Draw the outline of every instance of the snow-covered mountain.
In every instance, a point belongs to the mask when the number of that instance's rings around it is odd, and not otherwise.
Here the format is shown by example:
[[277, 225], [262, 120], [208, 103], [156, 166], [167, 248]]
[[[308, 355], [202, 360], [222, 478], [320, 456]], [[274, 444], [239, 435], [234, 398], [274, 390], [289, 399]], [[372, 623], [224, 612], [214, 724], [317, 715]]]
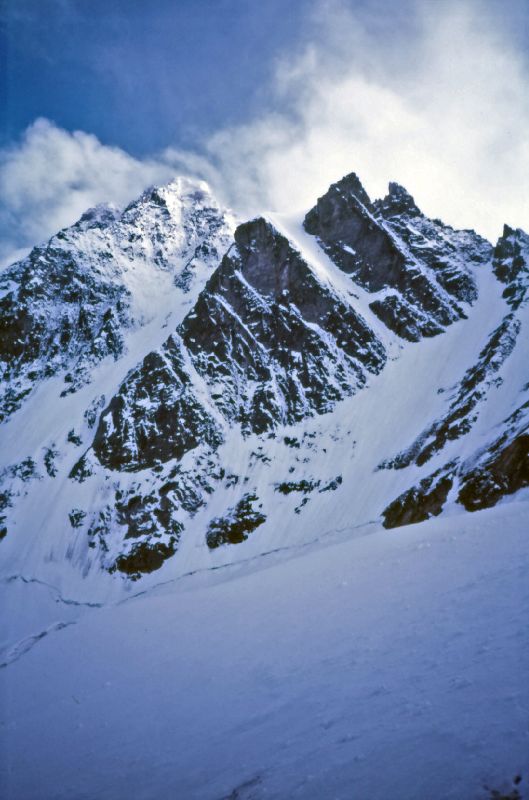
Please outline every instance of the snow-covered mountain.
[[1, 464], [0, 521], [3, 575], [58, 584], [73, 598], [97, 602], [129, 592], [135, 581], [157, 583], [192, 570], [218, 566], [309, 541], [347, 524], [354, 527], [382, 522], [387, 527], [490, 506], [528, 486], [529, 377], [527, 367], [529, 236], [506, 227], [495, 248], [471, 230], [459, 231], [424, 216], [404, 188], [391, 183], [386, 198], [372, 202], [353, 173], [330, 187], [303, 219], [268, 215], [238, 224], [215, 200], [205, 184], [183, 179], [146, 192], [123, 212], [104, 206], [87, 211], [79, 221], [0, 274]]
[[[529, 507], [529, 235], [506, 226], [495, 247], [471, 230], [459, 231], [423, 215], [405, 189], [391, 182], [387, 196], [372, 202], [355, 174], [334, 183], [307, 213], [236, 220], [203, 183], [183, 178], [147, 191], [124, 211], [101, 205], [0, 273], [0, 597], [7, 612], [0, 645], [0, 664], [9, 703], [3, 732], [7, 767], [0, 788], [10, 800], [95, 797], [200, 800], [373, 797], [379, 800], [459, 800], [463, 797], [520, 799], [529, 699], [516, 670], [527, 666], [526, 586]], [[494, 720], [482, 709], [484, 697], [493, 698]]]

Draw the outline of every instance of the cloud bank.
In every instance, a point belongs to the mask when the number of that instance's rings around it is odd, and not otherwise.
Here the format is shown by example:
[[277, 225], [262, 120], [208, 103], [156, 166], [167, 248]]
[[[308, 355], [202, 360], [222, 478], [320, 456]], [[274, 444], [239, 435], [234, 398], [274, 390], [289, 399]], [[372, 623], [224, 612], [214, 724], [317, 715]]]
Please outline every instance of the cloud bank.
[[338, 2], [318, 5], [313, 26], [319, 31], [300, 54], [278, 65], [276, 87], [280, 112], [269, 113], [243, 127], [218, 132], [208, 144], [208, 152], [236, 203], [254, 210], [263, 206], [283, 210], [308, 206], [329, 184], [348, 172], [356, 170], [371, 195], [383, 195], [391, 179], [406, 185], [424, 211], [459, 227], [473, 227], [495, 240], [504, 221], [521, 226], [529, 226], [529, 117], [528, 64], [514, 47], [510, 33], [489, 3], [441, 2], [416, 4], [413, 29], [396, 36], [371, 27]]
[[247, 124], [219, 131], [192, 153], [170, 148], [146, 160], [135, 159], [118, 148], [108, 148], [88, 133], [63, 131], [44, 119], [33, 124], [19, 143], [0, 153], [0, 225], [3, 260], [71, 223], [89, 206], [106, 200], [123, 206], [149, 184], [166, 182], [177, 172], [193, 173], [210, 181], [224, 199], [244, 216], [272, 209], [285, 212], [309, 207], [328, 185], [350, 171], [356, 171], [372, 196], [384, 195], [389, 179], [405, 185], [426, 213], [459, 227], [472, 227], [495, 241], [503, 223], [529, 228], [529, 118], [528, 63], [505, 20], [505, 7], [486, 0], [468, 0], [410, 3], [399, 17], [394, 3], [379, 5], [373, 0], [368, 14], [341, 2], [316, 2], [301, 45], [278, 64], [265, 109]]
[[147, 185], [169, 181], [175, 168], [159, 159], [137, 160], [118, 148], [105, 147], [95, 136], [82, 132], [69, 133], [45, 119], [39, 119], [27, 129], [20, 142], [0, 152], [0, 263], [8, 263], [24, 253], [33, 245], [47, 238], [63, 227], [74, 223], [86, 209], [101, 202], [112, 202], [121, 207], [138, 196]]

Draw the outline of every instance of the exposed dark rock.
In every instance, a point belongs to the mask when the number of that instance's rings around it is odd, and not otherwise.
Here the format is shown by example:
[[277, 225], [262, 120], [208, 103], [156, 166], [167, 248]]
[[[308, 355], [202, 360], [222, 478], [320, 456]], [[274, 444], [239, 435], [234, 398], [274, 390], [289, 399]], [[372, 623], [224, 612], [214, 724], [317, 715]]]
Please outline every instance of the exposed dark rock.
[[283, 440], [286, 445], [292, 448], [299, 449], [300, 449], [301, 445], [300, 441], [297, 437], [293, 437], [285, 436]]
[[71, 429], [68, 433], [67, 437], [67, 441], [70, 443], [74, 444], [76, 446], [81, 446], [82, 444], [82, 439], [76, 434], [74, 429]]
[[89, 428], [93, 428], [97, 421], [100, 413], [106, 404], [105, 395], [100, 395], [102, 396], [96, 398], [91, 404], [89, 408], [85, 411], [84, 416]]
[[117, 522], [127, 528], [125, 539], [153, 536], [159, 532], [172, 533], [177, 536], [182, 529], [182, 524], [173, 516], [178, 510], [178, 506], [168, 491], [146, 495], [130, 493], [125, 496], [123, 492], [117, 491], [115, 505]]
[[30, 456], [17, 463], [8, 468], [8, 470], [13, 478], [18, 478], [25, 483], [35, 478], [39, 477], [35, 461]]
[[[230, 488], [241, 499], [207, 527], [206, 542], [210, 548], [244, 541], [266, 520], [254, 481], [277, 482], [276, 448], [267, 440], [277, 437], [282, 472], [292, 479], [275, 484], [277, 493], [295, 496], [295, 515], [323, 500], [320, 493], [338, 490], [343, 478], [308, 479], [311, 458], [331, 441], [353, 441], [349, 423], [303, 431], [300, 421], [332, 411], [338, 402], [360, 390], [386, 364], [385, 346], [354, 306], [361, 289], [343, 291], [344, 281], [330, 268], [325, 278], [266, 220], [258, 218], [237, 227], [232, 243], [229, 222], [201, 188], [182, 197], [167, 189], [155, 187], [121, 213], [109, 208], [91, 209], [73, 226], [0, 275], [0, 420], [17, 409], [40, 381], [60, 374], [63, 398], [90, 380], [95, 367], [105, 357], [120, 358], [127, 328], [152, 322], [170, 332], [172, 315], [165, 303], [154, 321], [152, 297], [146, 292], [129, 295], [139, 281], [159, 280], [169, 290], [191, 291], [198, 274], [210, 276], [187, 316], [162, 346], [140, 357], [114, 393], [106, 368], [96, 371], [103, 384], [86, 401], [85, 417], [69, 419], [56, 443], [66, 440], [80, 449], [69, 478], [81, 482], [90, 478], [89, 510], [61, 506], [75, 531], [68, 555], [98, 548], [85, 565], [121, 572], [135, 579], [158, 568], [175, 553], [184, 527], [215, 491]], [[306, 216], [305, 226], [337, 266], [370, 293], [368, 319], [374, 315], [403, 339], [413, 342], [442, 333], [448, 324], [460, 319], [477, 296], [475, 272], [491, 259], [492, 247], [472, 231], [457, 231], [425, 216], [404, 188], [391, 183], [387, 197], [373, 203], [354, 174], [333, 185]], [[511, 309], [480, 354], [478, 360], [447, 393], [446, 413], [426, 427], [410, 448], [382, 466], [422, 465], [472, 429], [482, 404], [503, 379], [502, 366], [519, 341], [529, 270], [529, 236], [507, 227], [494, 252], [494, 269]], [[484, 508], [528, 485], [529, 403], [516, 399], [516, 412], [495, 426], [493, 434], [480, 431], [479, 453], [444, 465], [396, 498], [382, 513], [386, 528], [416, 522], [440, 513], [453, 487], [465, 509]], [[35, 461], [28, 457], [1, 474], [0, 537], [18, 526], [13, 500], [30, 492], [33, 479], [41, 479]], [[46, 433], [37, 459], [45, 480], [70, 467], [74, 446], [61, 455]], [[231, 459], [233, 437], [241, 435], [249, 441], [241, 444], [242, 463]], [[70, 408], [69, 401], [56, 399], [61, 408]], [[389, 337], [392, 354], [400, 347]], [[56, 493], [58, 481], [47, 483]]]
[[449, 492], [453, 484], [453, 475], [440, 470], [421, 480], [418, 485], [404, 492], [382, 512], [384, 528], [393, 528], [423, 521], [440, 514]]
[[44, 456], [44, 463], [47, 474], [51, 477], [55, 477], [57, 475], [58, 469], [55, 463], [55, 460], [59, 454], [58, 450], [53, 446], [45, 448]]
[[85, 453], [74, 465], [71, 470], [68, 477], [81, 483], [93, 474], [93, 468], [88, 459], [87, 453]]
[[[160, 351], [150, 353], [136, 370], [131, 372], [101, 416], [92, 446], [100, 462], [111, 469], [138, 470], [179, 458], [202, 443], [214, 449], [222, 442], [222, 431], [210, 409], [216, 406], [228, 423], [240, 422], [245, 432], [261, 433], [316, 413], [330, 412], [336, 402], [364, 385], [367, 372], [378, 372], [385, 362], [385, 350], [362, 318], [318, 280], [290, 243], [262, 218], [238, 227], [235, 236], [236, 246], [231, 249], [208, 282], [191, 313]], [[210, 398], [198, 397], [195, 386], [201, 378], [206, 382]]]
[[146, 281], [156, 280], [160, 271], [173, 273], [175, 283], [187, 292], [194, 283], [198, 268], [216, 266], [228, 246], [231, 236], [231, 221], [210, 195], [205, 185], [178, 179], [168, 186], [148, 190], [122, 213], [108, 206], [99, 206], [86, 212], [76, 224], [61, 231], [45, 245], [34, 248], [30, 256], [0, 272], [0, 382], [0, 422], [17, 410], [39, 382], [61, 373], [65, 382], [60, 397], [67, 396], [89, 381], [93, 366], [109, 355], [117, 360], [124, 350], [124, 331], [133, 324], [142, 324], [143, 309], [134, 306], [134, 320], [128, 276], [140, 267]]
[[499, 500], [521, 489], [529, 486], [529, 431], [524, 431], [507, 444], [500, 440], [491, 447], [489, 455], [463, 476], [458, 497], [458, 501], [469, 511], [474, 511], [494, 506]]
[[457, 477], [459, 484], [457, 500], [469, 512], [491, 507], [507, 496], [529, 486], [529, 400], [525, 400], [513, 413], [498, 426], [503, 431], [493, 442], [481, 448], [472, 456], [457, 465], [452, 461], [404, 493], [385, 509], [383, 514], [386, 528], [405, 523], [400, 520], [422, 521], [424, 509], [439, 514], [448, 494], [443, 490]]
[[385, 350], [362, 318], [317, 279], [296, 250], [266, 220], [258, 219], [238, 227], [235, 236], [236, 247], [230, 250], [200, 296], [193, 312], [186, 317], [179, 330], [196, 369], [210, 386], [212, 399], [227, 419], [241, 422], [245, 430], [259, 433], [273, 429], [278, 424], [290, 424], [312, 414], [329, 412], [335, 403], [364, 384], [366, 372], [379, 372], [385, 361]]
[[466, 315], [459, 302], [473, 303], [477, 296], [475, 281], [469, 268], [469, 262], [484, 263], [490, 259], [491, 246], [472, 231], [455, 231], [439, 222], [424, 217], [409, 194], [397, 184], [390, 184], [390, 192], [384, 200], [372, 203], [355, 174], [351, 174], [332, 186], [305, 217], [304, 228], [317, 237], [321, 246], [334, 263], [368, 291], [374, 293], [389, 289], [393, 291], [373, 301], [371, 308], [388, 327], [400, 336], [411, 341], [438, 334], [448, 325]]
[[86, 380], [84, 365], [97, 362], [108, 355], [118, 358], [123, 348], [122, 328], [128, 324], [128, 294], [124, 287], [113, 283], [77, 262], [68, 251], [60, 248], [52, 239], [47, 246], [35, 248], [26, 259], [3, 271], [0, 278], [0, 289], [10, 289], [0, 299], [0, 379], [7, 384], [0, 399], [0, 421], [7, 418], [31, 392], [36, 382], [68, 368], [66, 393], [70, 392]]
[[188, 513], [192, 515], [205, 503], [205, 498], [214, 492], [217, 481], [222, 480], [217, 461], [208, 451], [202, 453], [195, 459], [193, 469], [183, 469], [181, 464], [176, 464], [169, 472], [167, 481], [158, 490], [160, 495], [174, 493], [175, 501]]
[[338, 475], [337, 477], [330, 481], [324, 486], [320, 489], [320, 493], [328, 491], [333, 491], [337, 490], [343, 481], [342, 476]]
[[479, 404], [487, 395], [490, 388], [495, 385], [498, 373], [514, 348], [521, 328], [520, 322], [512, 313], [507, 315], [499, 326], [492, 332], [487, 343], [480, 353], [476, 364], [467, 371], [456, 388], [454, 395], [444, 416], [436, 421], [422, 432], [411, 446], [393, 458], [382, 463], [379, 467], [399, 469], [409, 466], [413, 462], [420, 466], [424, 464], [438, 452], [442, 450], [449, 441], [456, 440], [470, 431], [479, 414]]
[[[206, 541], [209, 548], [214, 549], [224, 544], [236, 544], [245, 541], [250, 533], [266, 521], [266, 517], [261, 511], [253, 509], [253, 504], [258, 502], [258, 497], [254, 494], [247, 494], [223, 517], [217, 517], [210, 522], [206, 536]], [[261, 509], [261, 504], [257, 507]]]
[[301, 501], [301, 503], [294, 510], [295, 514], [300, 514], [302, 509], [307, 505], [310, 499], [309, 497], [305, 496]]
[[86, 512], [81, 509], [73, 509], [69, 514], [69, 518], [72, 528], [78, 528], [82, 527], [83, 522], [86, 516]]
[[182, 457], [186, 452], [202, 443], [215, 447], [222, 441], [222, 433], [217, 423], [197, 398], [181, 350], [179, 341], [174, 337], [170, 337], [161, 351], [149, 353], [138, 368], [130, 373], [101, 416], [93, 443], [94, 452], [101, 463], [112, 469], [131, 471], [139, 470]]
[[376, 315], [388, 328], [407, 341], [416, 342], [422, 338], [436, 336], [444, 330], [443, 326], [417, 309], [399, 295], [395, 294], [388, 294], [384, 298], [370, 302], [370, 308]]
[[6, 517], [5, 512], [12, 505], [12, 501], [13, 497], [12, 493], [8, 489], [0, 490], [0, 539], [4, 539], [7, 534]]
[[304, 226], [308, 233], [317, 236], [321, 245], [337, 266], [354, 277], [356, 281], [369, 291], [376, 292], [388, 286], [396, 286], [401, 282], [405, 266], [405, 257], [391, 236], [376, 220], [374, 207], [356, 175], [351, 173], [330, 187], [326, 194], [319, 198], [316, 205], [305, 217]]
[[471, 267], [489, 265], [492, 253], [492, 245], [472, 230], [456, 230], [438, 220], [431, 220], [420, 211], [412, 198], [404, 188], [394, 183], [389, 183], [389, 194], [382, 200], [375, 201], [373, 206], [386, 223], [391, 231], [419, 263], [432, 270], [435, 280], [448, 294], [461, 302], [473, 303], [477, 298], [477, 287]]
[[527, 295], [529, 287], [529, 236], [520, 229], [514, 230], [505, 224], [502, 236], [499, 240], [494, 251], [493, 266], [495, 274], [499, 281], [507, 285], [503, 293], [504, 298], [515, 310], [521, 305]]
[[17, 499], [27, 494], [28, 489], [27, 484], [34, 480], [40, 480], [42, 476], [38, 472], [36, 463], [30, 456], [18, 462], [7, 466], [0, 470], [0, 533], [3, 531], [2, 539], [7, 534], [8, 510], [13, 508]]
[[320, 487], [320, 481], [313, 481], [304, 479], [296, 482], [284, 482], [280, 483], [275, 486], [275, 491], [285, 495], [295, 492], [309, 493]]
[[150, 573], [161, 568], [164, 562], [175, 553], [176, 538], [173, 537], [168, 543], [158, 542], [149, 543], [143, 542], [134, 546], [130, 552], [120, 555], [116, 560], [114, 565], [109, 572], [119, 571], [129, 576], [132, 580], [136, 580], [140, 578], [142, 574]]
[[387, 220], [400, 220], [401, 217], [414, 218], [415, 221], [424, 216], [417, 206], [413, 198], [404, 187], [395, 182], [389, 182], [388, 193], [382, 200], [375, 201], [373, 205], [383, 218]]

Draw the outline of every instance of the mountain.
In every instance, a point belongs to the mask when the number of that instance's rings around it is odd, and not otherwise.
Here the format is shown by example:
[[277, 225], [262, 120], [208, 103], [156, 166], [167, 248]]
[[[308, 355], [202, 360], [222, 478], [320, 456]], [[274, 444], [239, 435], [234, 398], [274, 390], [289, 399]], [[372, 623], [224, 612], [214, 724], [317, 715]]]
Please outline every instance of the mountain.
[[92, 600], [129, 591], [131, 580], [154, 581], [303, 543], [348, 524], [354, 527], [382, 522], [387, 528], [418, 521], [443, 512], [460, 513], [493, 505], [529, 484], [527, 457], [529, 392], [526, 339], [529, 236], [506, 227], [495, 248], [471, 230], [459, 231], [424, 215], [404, 188], [392, 182], [386, 197], [372, 202], [354, 173], [333, 184], [302, 220], [270, 215], [241, 223], [218, 204], [205, 184], [183, 179], [147, 191], [122, 212], [104, 205], [92, 210], [0, 275], [1, 458], [0, 528], [6, 576], [22, 575], [56, 584], [58, 572], [72, 594]]
[[399, 469], [414, 463], [422, 467], [437, 456], [436, 462], [449, 460], [394, 501], [383, 513], [386, 527], [424, 520], [432, 513], [439, 514], [451, 493], [458, 503], [469, 511], [492, 507], [502, 499], [529, 485], [529, 384], [525, 367], [525, 333], [528, 322], [526, 298], [529, 275], [529, 237], [520, 230], [513, 231], [506, 225], [493, 253], [492, 267], [497, 280], [505, 286], [501, 297], [505, 301], [504, 316], [490, 334], [476, 361], [450, 390], [447, 407], [443, 415], [428, 425], [408, 448], [381, 466]]
[[490, 257], [490, 245], [471, 231], [455, 231], [438, 220], [429, 220], [420, 212], [411, 196], [398, 184], [390, 183], [388, 196], [372, 204], [356, 175], [352, 174], [332, 186], [305, 217], [304, 226], [307, 232], [316, 236], [322, 248], [339, 268], [351, 276], [353, 280], [375, 296], [369, 307], [393, 331], [408, 341], [417, 341], [426, 336], [434, 336], [458, 319], [465, 317], [464, 305], [473, 303], [477, 297], [477, 287], [472, 268], [486, 263]]
[[333, 184], [304, 215], [267, 214], [242, 221], [217, 201], [205, 183], [183, 178], [149, 190], [124, 210], [101, 205], [0, 273], [0, 596], [7, 621], [0, 634], [0, 690], [9, 700], [0, 738], [9, 768], [0, 776], [0, 792], [10, 800], [86, 797], [201, 800], [366, 797], [389, 800], [522, 798], [527, 748], [527, 524], [529, 488], [529, 235], [507, 226], [494, 246], [471, 230], [457, 230], [423, 214], [406, 189], [392, 182], [385, 198], [372, 201], [354, 173]]

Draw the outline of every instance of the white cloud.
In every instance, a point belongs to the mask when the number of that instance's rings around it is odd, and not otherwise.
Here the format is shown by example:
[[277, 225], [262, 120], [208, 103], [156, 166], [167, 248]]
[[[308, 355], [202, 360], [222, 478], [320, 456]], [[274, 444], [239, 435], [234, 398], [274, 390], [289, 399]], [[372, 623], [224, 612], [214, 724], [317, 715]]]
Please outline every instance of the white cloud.
[[201, 152], [191, 153], [170, 148], [151, 158], [139, 161], [118, 148], [105, 147], [92, 134], [65, 131], [46, 120], [36, 120], [17, 144], [0, 152], [0, 263], [75, 221], [88, 207], [105, 200], [123, 206], [150, 184], [166, 182], [179, 171], [209, 179], [222, 198], [244, 216], [272, 210], [308, 209], [330, 183], [355, 170], [372, 196], [384, 195], [389, 179], [405, 184], [425, 212], [458, 227], [473, 227], [495, 241], [503, 223], [529, 228], [529, 102], [527, 62], [497, 12], [498, 8], [505, 18], [505, 4], [495, 5], [493, 0], [420, 0], [369, 6], [371, 13], [335, 0], [317, 0], [303, 46], [278, 64], [268, 104], [258, 117], [241, 126], [218, 131], [205, 142]]
[[22, 255], [30, 247], [77, 220], [86, 209], [100, 202], [112, 202], [120, 207], [133, 199], [149, 184], [166, 182], [173, 176], [175, 169], [171, 164], [152, 159], [139, 161], [119, 149], [103, 146], [95, 136], [82, 132], [69, 133], [45, 119], [39, 119], [27, 129], [21, 141], [15, 145], [0, 152], [0, 229], [2, 236], [0, 247], [0, 262], [7, 263]]
[[409, 189], [426, 212], [459, 227], [473, 227], [495, 241], [504, 221], [527, 228], [529, 221], [529, 139], [529, 100], [527, 66], [490, 4], [483, 2], [417, 2], [414, 31], [400, 30], [396, 19], [394, 35], [377, 31], [343, 5], [335, 2], [318, 3], [313, 36], [302, 53], [280, 63], [276, 78], [276, 109], [243, 126], [219, 132], [207, 143], [210, 156], [222, 177], [231, 203], [252, 213], [265, 207], [283, 210], [309, 207], [329, 184], [348, 172], [356, 171], [372, 196], [384, 194], [389, 180], [397, 180]]

